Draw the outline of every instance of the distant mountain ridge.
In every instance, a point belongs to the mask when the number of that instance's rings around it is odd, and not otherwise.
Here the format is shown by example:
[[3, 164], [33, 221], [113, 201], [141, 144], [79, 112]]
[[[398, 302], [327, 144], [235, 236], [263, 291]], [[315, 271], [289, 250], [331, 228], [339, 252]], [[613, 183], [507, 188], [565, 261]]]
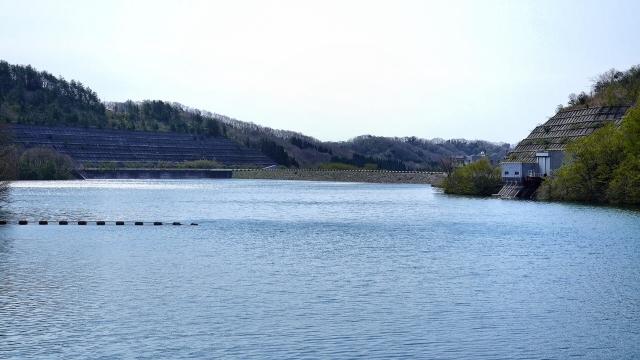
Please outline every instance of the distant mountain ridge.
[[489, 155], [504, 155], [511, 146], [505, 143], [459, 139], [448, 140], [438, 139], [429, 140], [412, 137], [386, 137], [363, 135], [343, 142], [323, 142], [311, 136], [288, 130], [273, 129], [250, 122], [242, 121], [223, 115], [188, 107], [179, 103], [156, 100], [113, 102], [102, 102], [96, 93], [78, 81], [56, 77], [45, 71], [38, 71], [31, 66], [13, 65], [0, 60], [0, 121], [23, 124], [85, 127], [130, 130], [163, 131], [192, 134], [197, 137], [225, 137], [261, 152], [279, 164], [289, 167], [319, 167], [331, 165], [355, 166], [365, 159], [374, 167], [392, 167], [396, 169], [421, 170], [435, 170], [438, 157], [455, 155], [475, 155], [483, 152]]

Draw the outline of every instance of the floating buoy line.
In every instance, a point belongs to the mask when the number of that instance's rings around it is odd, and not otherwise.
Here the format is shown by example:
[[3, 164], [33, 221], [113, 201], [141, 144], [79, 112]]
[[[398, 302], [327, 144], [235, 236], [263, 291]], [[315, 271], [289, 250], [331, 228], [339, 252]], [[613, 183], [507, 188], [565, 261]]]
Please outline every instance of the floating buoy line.
[[[107, 221], [87, 221], [81, 220], [77, 221], [77, 225], [84, 225], [93, 224], [102, 226], [107, 224]], [[158, 221], [153, 222], [147, 222], [147, 224], [151, 224], [155, 226], [168, 225], [179, 226], [184, 224], [179, 222], [165, 223]], [[30, 221], [24, 220], [18, 220], [17, 223], [19, 225], [28, 225]], [[48, 225], [50, 221], [44, 220], [37, 221], [38, 225]], [[66, 220], [62, 220], [57, 222], [59, 226], [60, 225], [69, 225], [69, 221]], [[125, 225], [125, 221], [114, 221], [115, 225], [119, 225], [120, 226]], [[7, 225], [11, 223], [5, 220], [0, 220], [0, 225]], [[137, 221], [132, 224], [139, 226], [146, 224], [143, 222]], [[190, 223], [191, 226], [197, 226], [198, 224], [194, 222]]]

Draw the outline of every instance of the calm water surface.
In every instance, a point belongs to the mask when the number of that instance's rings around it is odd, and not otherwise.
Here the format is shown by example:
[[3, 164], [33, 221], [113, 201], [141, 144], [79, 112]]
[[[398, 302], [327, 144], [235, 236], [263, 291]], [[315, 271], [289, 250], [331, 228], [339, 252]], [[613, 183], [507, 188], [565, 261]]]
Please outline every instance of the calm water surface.
[[[249, 180], [99, 181], [78, 182], [15, 182], [10, 203], [0, 211], [0, 218], [11, 220], [126, 221], [125, 225], [0, 225], [0, 358], [388, 358], [489, 359], [640, 358], [640, 212], [632, 209], [453, 197], [440, 194], [429, 186]], [[133, 226], [133, 221], [197, 222], [200, 226]]]

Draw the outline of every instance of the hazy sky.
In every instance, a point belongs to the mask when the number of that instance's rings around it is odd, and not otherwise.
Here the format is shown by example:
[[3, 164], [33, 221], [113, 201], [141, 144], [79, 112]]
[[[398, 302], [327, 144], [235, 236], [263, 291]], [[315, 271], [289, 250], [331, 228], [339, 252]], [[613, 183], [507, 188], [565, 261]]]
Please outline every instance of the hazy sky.
[[297, 131], [323, 140], [342, 141], [358, 135], [403, 136], [480, 139], [514, 143], [527, 136], [530, 130], [554, 114], [557, 104], [566, 104], [569, 93], [590, 90], [590, 78], [611, 68], [623, 70], [640, 63], [640, 1], [301, 1], [0, 1], [0, 58], [14, 64], [27, 64], [91, 87], [105, 101], [157, 99], [166, 100], [275, 128]]

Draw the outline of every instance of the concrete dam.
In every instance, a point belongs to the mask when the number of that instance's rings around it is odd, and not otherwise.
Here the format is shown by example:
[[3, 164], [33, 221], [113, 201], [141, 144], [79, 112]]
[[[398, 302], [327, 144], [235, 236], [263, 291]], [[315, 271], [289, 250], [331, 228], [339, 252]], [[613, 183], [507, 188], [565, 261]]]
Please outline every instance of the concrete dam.
[[81, 169], [76, 171], [79, 179], [228, 179], [232, 177], [232, 170], [224, 169], [115, 169], [111, 170], [107, 169]]
[[256, 179], [388, 183], [436, 184], [442, 177], [442, 173], [413, 172], [415, 171], [353, 170], [344, 171], [311, 169], [255, 170], [256, 166], [265, 167], [276, 165], [274, 161], [263, 154], [246, 146], [223, 137], [206, 137], [199, 134], [108, 129], [18, 124], [11, 124], [13, 131], [13, 142], [24, 149], [45, 146], [68, 155], [78, 164], [106, 162], [156, 162], [160, 161], [177, 162], [206, 159], [213, 160], [226, 165], [250, 165], [248, 169], [168, 169], [122, 168], [109, 169], [80, 167], [71, 174], [78, 179]]
[[52, 148], [61, 153], [69, 155], [76, 163], [82, 164], [88, 162], [153, 162], [164, 161], [177, 162], [199, 160], [203, 159], [214, 160], [223, 164], [235, 164], [267, 166], [276, 165], [274, 161], [263, 154], [244, 145], [235, 142], [224, 137], [207, 137], [200, 134], [127, 130], [19, 124], [11, 124], [13, 131], [13, 142], [25, 148], [44, 146]]

